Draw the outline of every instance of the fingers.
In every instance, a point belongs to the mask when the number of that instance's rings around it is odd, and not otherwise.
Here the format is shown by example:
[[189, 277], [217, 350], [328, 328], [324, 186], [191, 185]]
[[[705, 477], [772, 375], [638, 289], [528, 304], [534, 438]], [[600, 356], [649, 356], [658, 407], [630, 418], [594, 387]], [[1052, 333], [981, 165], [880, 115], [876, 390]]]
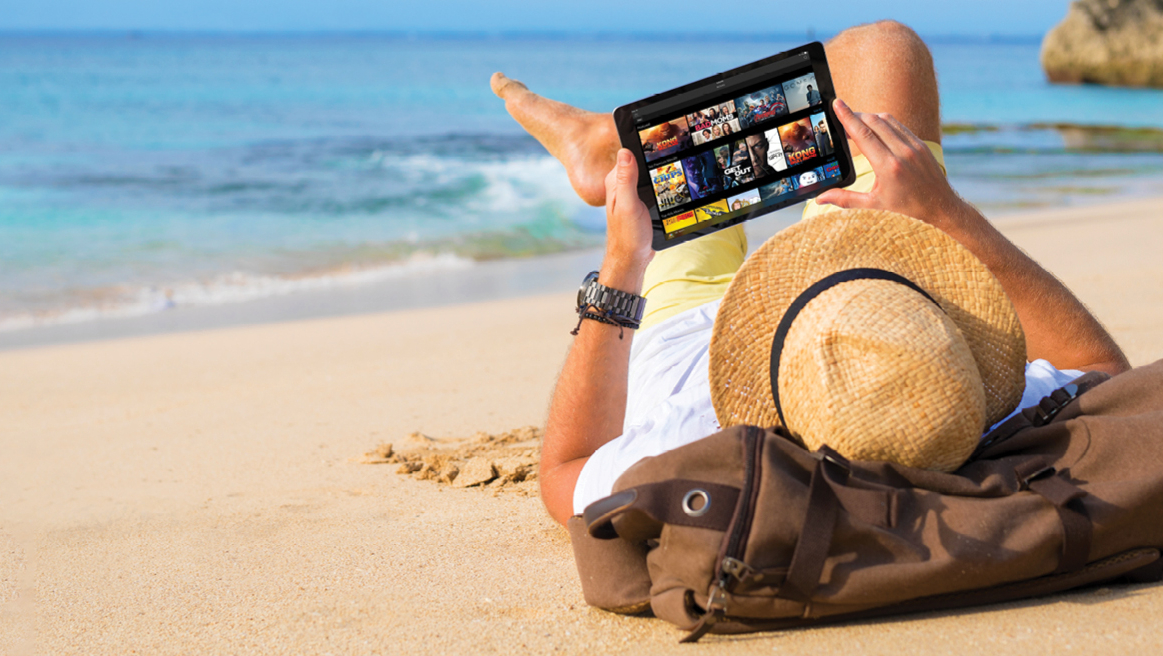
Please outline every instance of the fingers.
[[837, 99], [833, 103], [834, 112], [846, 130], [848, 138], [852, 139], [863, 154], [867, 157], [874, 168], [891, 153], [871, 125], [863, 119], [866, 115], [854, 113], [843, 100]]
[[871, 194], [857, 192], [838, 188], [829, 190], [823, 193], [816, 198], [817, 203], [823, 205], [832, 205], [842, 209], [865, 208], [873, 208], [876, 204], [874, 199]]
[[621, 148], [617, 154], [616, 168], [619, 188], [627, 190], [636, 193], [636, 185], [638, 176], [637, 165], [635, 160], [630, 150]]
[[[856, 114], [876, 135], [887, 152], [898, 158], [906, 157], [915, 148], [906, 136], [907, 129], [888, 113], [873, 114], [867, 113]], [[876, 169], [877, 162], [874, 162], [870, 159]]]
[[923, 152], [927, 152], [927, 147], [906, 127], [890, 114], [881, 113], [874, 115], [881, 123], [878, 133], [882, 135], [882, 140], [889, 149], [897, 156], [903, 158]]
[[873, 165], [874, 169], [890, 155], [901, 157], [911, 153], [927, 150], [923, 142], [889, 113], [855, 113], [841, 100], [837, 99], [834, 104], [834, 111], [848, 132], [848, 136], [852, 139]]
[[908, 143], [915, 149], [920, 149], [927, 150], [927, 148], [922, 140], [890, 114], [884, 113], [878, 115], [890, 125], [901, 140]]
[[636, 162], [632, 154], [628, 149], [623, 148], [618, 151], [614, 168], [608, 174], [605, 181], [607, 196], [607, 209], [612, 211], [620, 198], [625, 202], [630, 202], [630, 199], [637, 199], [637, 182], [638, 174]]
[[638, 194], [638, 163], [629, 150], [619, 149], [614, 166], [606, 177], [607, 215], [607, 256], [616, 261], [636, 263], [644, 268], [653, 256], [651, 215]]

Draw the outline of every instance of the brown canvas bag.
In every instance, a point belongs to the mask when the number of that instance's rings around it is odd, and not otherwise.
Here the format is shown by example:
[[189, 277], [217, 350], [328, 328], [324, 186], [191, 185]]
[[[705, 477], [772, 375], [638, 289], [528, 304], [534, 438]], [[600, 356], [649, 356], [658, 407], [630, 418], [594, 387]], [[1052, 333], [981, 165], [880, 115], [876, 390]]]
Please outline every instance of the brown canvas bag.
[[1163, 573], [1163, 402], [1162, 361], [1110, 378], [1097, 372], [1085, 375], [992, 431], [965, 465], [949, 474], [872, 461], [847, 461], [827, 448], [807, 452], [784, 434], [747, 426], [733, 427], [699, 441], [635, 464], [619, 478], [611, 494], [568, 522], [585, 598], [589, 604], [624, 614], [651, 611], [691, 633], [684, 641], [696, 640], [706, 632], [729, 633], [786, 628], [823, 622], [988, 603], [1033, 596], [1113, 579], [1158, 580]]

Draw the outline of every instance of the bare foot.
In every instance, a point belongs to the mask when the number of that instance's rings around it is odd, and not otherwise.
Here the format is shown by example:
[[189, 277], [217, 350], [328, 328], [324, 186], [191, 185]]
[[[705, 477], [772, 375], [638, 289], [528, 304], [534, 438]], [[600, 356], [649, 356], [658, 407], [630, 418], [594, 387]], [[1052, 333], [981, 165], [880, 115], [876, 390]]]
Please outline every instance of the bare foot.
[[598, 206], [605, 204], [604, 178], [613, 167], [620, 144], [612, 116], [587, 111], [534, 94], [522, 83], [497, 72], [493, 74], [490, 83], [493, 92], [505, 101], [507, 111], [556, 158], [564, 165], [574, 190], [588, 204]]

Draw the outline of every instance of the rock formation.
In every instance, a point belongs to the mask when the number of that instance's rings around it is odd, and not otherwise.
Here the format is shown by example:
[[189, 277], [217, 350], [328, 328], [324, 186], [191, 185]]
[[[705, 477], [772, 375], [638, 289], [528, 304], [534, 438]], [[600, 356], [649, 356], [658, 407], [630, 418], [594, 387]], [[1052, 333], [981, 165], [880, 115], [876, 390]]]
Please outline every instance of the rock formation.
[[1076, 0], [1071, 6], [1065, 19], [1046, 35], [1041, 48], [1041, 63], [1050, 81], [1068, 83], [1093, 83], [1122, 86], [1150, 86], [1163, 88], [1163, 0]]

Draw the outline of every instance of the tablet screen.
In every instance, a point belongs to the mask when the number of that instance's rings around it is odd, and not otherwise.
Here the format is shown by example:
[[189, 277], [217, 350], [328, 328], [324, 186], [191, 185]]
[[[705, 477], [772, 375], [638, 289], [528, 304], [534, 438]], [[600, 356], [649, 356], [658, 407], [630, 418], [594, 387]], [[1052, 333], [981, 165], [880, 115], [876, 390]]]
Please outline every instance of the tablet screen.
[[634, 151], [645, 174], [640, 181], [640, 195], [655, 219], [655, 249], [663, 248], [815, 196], [831, 187], [851, 183], [851, 161], [843, 135], [831, 111], [829, 102], [834, 96], [820, 44], [813, 44], [620, 108], [615, 114], [623, 144]]

